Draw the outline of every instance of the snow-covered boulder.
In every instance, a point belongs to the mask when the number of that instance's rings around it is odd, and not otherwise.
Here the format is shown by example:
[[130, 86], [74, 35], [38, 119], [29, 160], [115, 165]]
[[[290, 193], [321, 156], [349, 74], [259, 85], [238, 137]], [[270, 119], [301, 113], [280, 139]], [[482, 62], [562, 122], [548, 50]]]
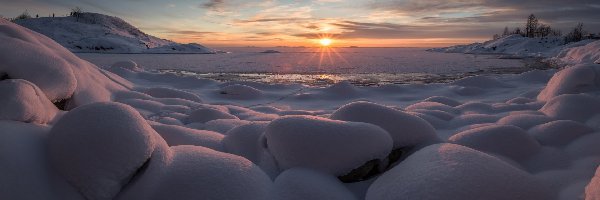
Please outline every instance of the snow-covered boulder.
[[542, 145], [549, 146], [553, 146], [560, 147], [566, 145], [575, 139], [583, 135], [593, 132], [594, 130], [584, 124], [575, 121], [567, 120], [558, 120], [538, 125], [532, 128], [528, 132]]
[[1, 174], [0, 183], [0, 199], [35, 199], [58, 200], [68, 199], [73, 200], [81, 200], [85, 199], [80, 193], [63, 178], [58, 175], [54, 170], [49, 170], [45, 145], [47, 133], [49, 132], [50, 128], [46, 126], [36, 124], [11, 121], [0, 120], [0, 170]]
[[411, 147], [421, 146], [442, 141], [438, 137], [434, 128], [426, 121], [416, 116], [385, 106], [373, 103], [360, 101], [361, 102], [354, 102], [343, 106], [334, 112], [330, 117], [330, 119], [347, 121], [362, 122], [373, 124], [382, 128], [390, 134], [394, 142], [394, 148]]
[[444, 104], [452, 107], [457, 106], [461, 104], [459, 101], [443, 96], [432, 96], [428, 98], [422, 101], [425, 102], [435, 102]]
[[546, 102], [546, 104], [539, 110], [548, 116], [557, 119], [572, 120], [582, 122], [586, 121], [595, 115], [600, 113], [600, 97], [584, 94], [565, 94], [553, 98]]
[[217, 151], [223, 151], [223, 146], [221, 142], [224, 137], [223, 135], [212, 131], [200, 130], [192, 129], [181, 126], [173, 125], [165, 125], [155, 124], [151, 126], [167, 143], [169, 146], [190, 145], [201, 146], [205, 147], [210, 148]]
[[54, 118], [58, 111], [58, 110], [40, 89], [32, 83], [21, 79], [9, 79], [0, 81], [0, 120], [9, 120], [44, 124], [49, 122]]
[[513, 125], [523, 129], [523, 130], [527, 130], [532, 127], [541, 124], [551, 121], [551, 118], [548, 117], [544, 115], [524, 114], [511, 114], [498, 120], [497, 124], [508, 125]]
[[238, 119], [239, 121], [239, 118], [220, 109], [210, 108], [198, 108], [190, 113], [187, 119], [186, 118], [186, 123], [193, 123], [197, 122], [201, 123], [205, 123], [212, 120], [221, 119]]
[[201, 103], [202, 102], [201, 98], [197, 95], [186, 91], [169, 88], [161, 87], [157, 87], [159, 88], [152, 88], [146, 89], [143, 93], [147, 94], [153, 97], [160, 98], [178, 98], [192, 101]]
[[382, 159], [386, 157], [392, 149], [393, 142], [391, 137], [386, 131], [375, 125], [359, 122], [347, 122], [311, 116], [285, 116], [271, 122], [267, 127], [265, 134], [269, 151], [273, 154], [282, 170], [297, 167], [302, 167], [321, 171], [329, 174], [338, 176], [343, 175], [371, 160]]
[[59, 171], [78, 191], [88, 199], [113, 199], [150, 157], [154, 149], [156, 133], [134, 109], [126, 105], [118, 103], [95, 103], [76, 108], [63, 116], [51, 129], [48, 140], [49, 158], [55, 169]]
[[273, 200], [350, 200], [359, 200], [334, 176], [309, 169], [299, 168], [292, 168], [281, 173], [274, 181], [274, 189]]
[[228, 131], [223, 141], [223, 145], [226, 152], [241, 156], [255, 163], [258, 163], [262, 154], [264, 150], [264, 147], [261, 140], [264, 132], [268, 123], [266, 122], [252, 122], [252, 123], [236, 127]]
[[576, 94], [596, 91], [600, 90], [600, 76], [596, 74], [600, 74], [600, 66], [593, 64], [579, 64], [565, 69], [558, 72], [552, 77], [545, 88], [540, 93], [537, 97], [537, 99], [543, 101], [547, 101], [557, 96], [564, 94]]
[[131, 83], [98, 68], [94, 65], [79, 58], [60, 45], [49, 38], [40, 34], [10, 22], [0, 19], [0, 41], [2, 41], [2, 45], [0, 45], [0, 75], [12, 79], [24, 79], [33, 83], [39, 87], [52, 102], [56, 102], [68, 100], [65, 107], [72, 108], [93, 102], [110, 101], [114, 92], [124, 90], [131, 87]]
[[509, 125], [490, 125], [477, 128], [470, 129], [456, 134], [449, 138], [449, 142], [472, 148], [478, 150], [503, 156], [510, 158], [516, 161], [523, 161], [540, 151], [540, 144], [523, 130], [515, 126]]
[[545, 189], [542, 183], [526, 172], [516, 168], [509, 164], [495, 157], [463, 146], [451, 144], [436, 144], [424, 148], [416, 152], [399, 164], [379, 177], [369, 188], [365, 200], [373, 200], [418, 199], [422, 200], [433, 199], [459, 200], [468, 199], [487, 199], [492, 200], [515, 199], [552, 199], [551, 192]]
[[124, 200], [152, 200], [175, 199], [230, 199], [261, 200], [268, 199], [272, 189], [272, 181], [260, 168], [248, 160], [241, 157], [198, 146], [191, 146], [185, 145], [172, 147], [165, 149], [161, 147], [160, 152], [153, 155], [146, 169], [139, 174], [117, 198]]

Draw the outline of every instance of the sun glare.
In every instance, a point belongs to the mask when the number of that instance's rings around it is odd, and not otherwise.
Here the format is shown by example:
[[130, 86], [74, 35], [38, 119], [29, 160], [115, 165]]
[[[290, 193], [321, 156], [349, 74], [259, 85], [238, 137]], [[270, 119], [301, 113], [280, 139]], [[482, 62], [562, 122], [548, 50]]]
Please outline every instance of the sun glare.
[[319, 43], [323, 46], [327, 46], [331, 45], [332, 41], [331, 39], [327, 38], [323, 38], [319, 40]]

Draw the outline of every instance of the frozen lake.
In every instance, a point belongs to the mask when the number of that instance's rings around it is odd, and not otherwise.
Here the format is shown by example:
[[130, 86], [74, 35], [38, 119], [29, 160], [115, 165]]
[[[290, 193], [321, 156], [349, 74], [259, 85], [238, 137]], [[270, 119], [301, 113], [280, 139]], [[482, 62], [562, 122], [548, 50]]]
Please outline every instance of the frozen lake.
[[[529, 70], [528, 62], [516, 59], [499, 59], [495, 56], [485, 55], [472, 55], [429, 52], [422, 48], [291, 48], [287, 47], [273, 48], [240, 47], [238, 48], [220, 48], [230, 53], [216, 54], [77, 54], [82, 58], [87, 60], [99, 66], [109, 66], [117, 61], [132, 60], [147, 69], [209, 78], [226, 81], [231, 80], [247, 80], [263, 82], [292, 83], [302, 83], [312, 85], [320, 85], [333, 83], [344, 80], [360, 85], [396, 83], [431, 82], [446, 82], [458, 78], [475, 74], [516, 73]], [[262, 53], [268, 50], [273, 50], [281, 53]]]

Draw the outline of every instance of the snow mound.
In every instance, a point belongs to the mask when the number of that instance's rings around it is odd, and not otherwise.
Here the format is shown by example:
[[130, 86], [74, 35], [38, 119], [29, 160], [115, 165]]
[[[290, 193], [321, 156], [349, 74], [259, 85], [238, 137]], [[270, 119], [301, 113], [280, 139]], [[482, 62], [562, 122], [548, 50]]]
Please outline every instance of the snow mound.
[[94, 102], [108, 101], [111, 100], [112, 94], [117, 91], [121, 91], [131, 87], [131, 83], [108, 73], [98, 68], [94, 65], [86, 61], [82, 60], [54, 41], [40, 34], [7, 21], [0, 19], [0, 39], [3, 43], [0, 47], [0, 76], [7, 77], [11, 79], [24, 79], [33, 83], [39, 87], [52, 102], [68, 100], [66, 103], [66, 108], [73, 108], [82, 105]]
[[394, 148], [422, 146], [442, 141], [437, 136], [434, 128], [426, 121], [413, 115], [378, 104], [360, 101], [358, 102], [354, 102], [343, 106], [334, 112], [330, 117], [331, 119], [338, 120], [369, 123], [379, 126], [388, 132], [392, 137], [394, 144]]
[[160, 125], [156, 124], [151, 126], [166, 141], [169, 146], [190, 145], [201, 146], [205, 147], [210, 148], [217, 151], [223, 151], [223, 146], [221, 143], [224, 137], [223, 135], [215, 132], [209, 131], [192, 129], [180, 126], [174, 125]]
[[118, 199], [137, 200], [191, 199], [230, 199], [261, 200], [268, 199], [272, 189], [272, 182], [262, 170], [251, 162], [241, 157], [198, 146], [189, 146], [185, 145], [163, 149], [160, 154], [153, 154], [147, 168], [139, 174], [125, 190], [119, 195]]
[[596, 114], [600, 113], [600, 100], [598, 97], [584, 94], [565, 94], [553, 98], [546, 102], [546, 104], [539, 110], [548, 116], [557, 119], [573, 120], [575, 121], [584, 122]]
[[58, 110], [40, 89], [35, 85], [27, 81], [19, 79], [10, 79], [6, 80], [0, 81], [0, 107], [0, 120], [8, 120], [37, 123], [42, 124], [50, 122], [58, 112]]
[[426, 102], [421, 102], [413, 104], [405, 108], [410, 111], [411, 111], [419, 109], [428, 110], [436, 110], [443, 111], [447, 113], [454, 114], [458, 114], [460, 111], [457, 109], [451, 106], [446, 105], [441, 103], [435, 102], [428, 102], [424, 101]]
[[252, 123], [236, 127], [227, 132], [225, 137], [223, 140], [223, 145], [226, 151], [226, 152], [241, 156], [255, 163], [258, 163], [263, 152], [264, 148], [261, 140], [268, 123], [266, 122], [252, 122]]
[[274, 182], [274, 190], [273, 200], [350, 200], [358, 200], [337, 178], [331, 175], [307, 169], [299, 168], [292, 168], [281, 173]]
[[532, 127], [537, 125], [546, 123], [551, 121], [551, 118], [548, 117], [544, 115], [526, 114], [516, 114], [512, 115], [509, 115], [500, 119], [497, 123], [499, 124], [506, 125], [513, 125], [518, 127], [524, 130], [527, 130]]
[[565, 49], [559, 53], [556, 57], [563, 62], [568, 64], [581, 63], [593, 63], [600, 64], [600, 41], [596, 41], [587, 44], [583, 46], [569, 48]]
[[94, 13], [82, 13], [77, 17], [70, 16], [66, 17], [46, 17], [16, 20], [15, 23], [33, 30], [53, 39], [68, 49], [73, 52], [116, 53], [215, 53], [216, 51], [197, 44], [179, 44], [171, 41], [158, 38], [147, 34], [121, 19], [117, 17]]
[[233, 84], [235, 85], [228, 85], [220, 89], [218, 92], [221, 97], [224, 97], [230, 99], [243, 99], [241, 100], [255, 99], [259, 98], [263, 95], [262, 91], [250, 86], [238, 84]]
[[523, 161], [537, 153], [540, 149], [540, 144], [523, 130], [515, 126], [508, 125], [490, 125], [464, 131], [456, 134], [449, 138], [449, 142], [461, 145], [485, 152], [503, 156], [510, 158], [516, 161]]
[[113, 199], [121, 189], [144, 163], [149, 159], [154, 149], [156, 133], [134, 109], [123, 104], [115, 103], [95, 103], [76, 108], [63, 116], [52, 128], [48, 139], [49, 155], [50, 161], [59, 172], [82, 194], [88, 199]]
[[448, 200], [479, 199], [501, 200], [506, 199], [553, 199], [548, 194], [552, 193], [547, 190], [531, 175], [510, 165], [499, 159], [481, 152], [463, 146], [451, 144], [437, 144], [423, 148], [410, 156], [398, 165], [380, 176], [369, 188], [367, 192], [366, 200], [409, 199], [444, 199]]
[[585, 200], [600, 200], [600, 167], [598, 167], [596, 171], [595, 175], [593, 178], [586, 187], [585, 190]]
[[530, 129], [529, 132], [541, 145], [548, 146], [553, 146], [560, 147], [568, 144], [575, 139], [583, 135], [590, 133], [594, 131], [592, 128], [588, 127], [584, 124], [575, 121], [567, 120], [558, 120], [538, 125]]
[[156, 98], [178, 98], [191, 101], [200, 103], [202, 102], [201, 98], [197, 95], [192, 93], [180, 90], [169, 88], [160, 87], [158, 88], [152, 88], [146, 89], [146, 90], [142, 92]]
[[47, 134], [50, 129], [49, 127], [30, 123], [0, 120], [0, 161], [1, 159], [0, 170], [3, 176], [0, 180], [0, 199], [39, 199], [56, 200], [69, 199], [76, 200], [85, 198], [81, 194], [54, 171], [49, 169], [47, 161], [45, 144]]
[[243, 120], [235, 119], [215, 119], [217, 120], [212, 120], [205, 123], [203, 128], [206, 130], [214, 131], [220, 133], [226, 133], [230, 130], [238, 126], [244, 125], [249, 123], [251, 122]]
[[450, 106], [454, 107], [459, 105], [462, 104], [458, 101], [447, 97], [441, 96], [433, 96], [428, 98], [422, 101], [425, 102], [435, 102], [444, 104]]
[[186, 118], [186, 123], [193, 123], [197, 122], [201, 123], [205, 123], [212, 120], [221, 119], [238, 119], [239, 121], [239, 118], [235, 116], [221, 110], [207, 107], [208, 108], [199, 108], [191, 112], [187, 119]]
[[337, 176], [345, 174], [369, 161], [377, 159], [384, 159], [392, 149], [393, 142], [391, 137], [386, 131], [375, 125], [359, 122], [347, 122], [311, 116], [285, 116], [272, 121], [267, 127], [265, 134], [269, 151], [273, 154], [281, 169], [287, 169], [295, 167], [303, 167], [320, 171]]
[[582, 64], [569, 67], [556, 73], [550, 80], [545, 88], [540, 93], [537, 97], [537, 99], [543, 101], [547, 101], [557, 96], [564, 94], [576, 94], [589, 92], [596, 91], [600, 90], [600, 76], [596, 75], [600, 73], [600, 66], [592, 64]]

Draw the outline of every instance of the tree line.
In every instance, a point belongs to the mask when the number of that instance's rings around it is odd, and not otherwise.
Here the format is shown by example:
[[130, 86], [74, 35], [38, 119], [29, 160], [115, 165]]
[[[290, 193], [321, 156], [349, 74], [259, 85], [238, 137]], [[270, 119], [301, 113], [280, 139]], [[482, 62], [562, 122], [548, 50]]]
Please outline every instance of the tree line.
[[[538, 18], [532, 13], [527, 19], [524, 29], [517, 27], [511, 31], [508, 27], [505, 27], [503, 33], [500, 35], [495, 33], [493, 37], [494, 40], [510, 35], [520, 35], [524, 37], [533, 38], [548, 37], [550, 36], [559, 37], [563, 36], [562, 30], [552, 28], [550, 25], [539, 22]], [[577, 42], [586, 39], [590, 37], [584, 29], [583, 23], [578, 23], [571, 31], [564, 36], [564, 42], [565, 44], [573, 42]]]
[[[7, 18], [0, 16], [0, 17], [9, 21], [13, 21], [14, 22], [15, 20], [28, 19], [33, 18], [26, 9], [25, 11], [13, 18]], [[78, 22], [84, 12], [83, 11], [80, 7], [76, 7], [71, 9], [69, 14], [63, 16], [68, 16], [75, 17]], [[52, 14], [47, 17], [55, 17], [55, 13], [52, 13]], [[39, 18], [39, 14], [37, 14], [36, 13], [35, 18]]]

